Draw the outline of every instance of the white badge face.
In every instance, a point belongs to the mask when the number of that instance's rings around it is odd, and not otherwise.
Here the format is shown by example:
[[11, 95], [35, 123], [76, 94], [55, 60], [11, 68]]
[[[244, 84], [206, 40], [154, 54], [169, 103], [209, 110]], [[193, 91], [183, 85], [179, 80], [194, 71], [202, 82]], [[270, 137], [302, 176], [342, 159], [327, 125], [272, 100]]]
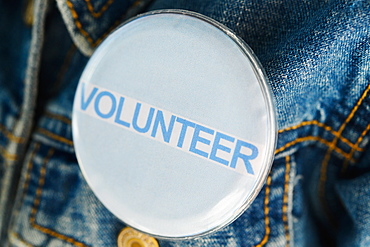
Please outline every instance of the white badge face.
[[186, 11], [173, 10], [151, 12], [130, 20], [111, 34], [100, 46], [91, 58], [80, 80], [75, 97], [73, 109], [73, 137], [79, 165], [91, 189], [106, 207], [120, 219], [130, 226], [154, 236], [166, 238], [185, 238], [199, 236], [216, 230], [232, 222], [250, 205], [264, 184], [272, 163], [276, 139], [275, 119], [271, 96], [260, 66], [249, 48], [225, 27], [206, 17]]

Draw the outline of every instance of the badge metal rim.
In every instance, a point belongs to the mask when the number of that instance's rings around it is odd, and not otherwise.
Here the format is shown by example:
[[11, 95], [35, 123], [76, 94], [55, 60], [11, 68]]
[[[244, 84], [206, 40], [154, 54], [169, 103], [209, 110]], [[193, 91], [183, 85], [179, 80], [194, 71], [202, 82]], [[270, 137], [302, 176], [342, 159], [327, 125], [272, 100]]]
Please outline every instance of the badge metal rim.
[[[217, 28], [233, 40], [248, 59], [254, 72], [262, 92], [268, 113], [268, 123], [269, 123], [267, 136], [268, 136], [266, 145], [267, 147], [266, 151], [265, 164], [260, 175], [249, 196], [246, 201], [233, 216], [229, 218], [229, 220], [220, 225], [200, 233], [188, 236], [166, 236], [153, 234], [134, 227], [126, 223], [116, 216], [119, 220], [123, 222], [128, 226], [138, 231], [163, 240], [187, 240], [197, 238], [211, 234], [232, 223], [247, 210], [260, 192], [266, 182], [274, 160], [276, 146], [278, 133], [277, 128], [277, 121], [274, 95], [270, 86], [268, 83], [268, 78], [265, 71], [260, 62], [252, 50], [243, 39], [239, 38], [234, 32], [224, 25], [213, 19], [202, 14], [196, 12], [180, 9], [164, 9], [160, 10], [153, 10], [133, 17], [123, 22], [118, 26], [102, 41], [100, 45], [104, 44], [104, 41], [122, 27], [127, 24], [143, 17], [164, 14], [176, 14], [185, 15], [205, 22]], [[94, 192], [91, 186], [87, 175], [78, 155], [76, 150], [76, 155], [78, 163], [82, 173], [90, 188]], [[77, 128], [77, 124], [73, 117], [75, 111], [73, 102], [72, 125], [72, 138], [74, 139], [74, 129]], [[99, 50], [99, 46], [94, 52], [92, 56]], [[87, 63], [84, 70], [85, 70], [89, 63]]]

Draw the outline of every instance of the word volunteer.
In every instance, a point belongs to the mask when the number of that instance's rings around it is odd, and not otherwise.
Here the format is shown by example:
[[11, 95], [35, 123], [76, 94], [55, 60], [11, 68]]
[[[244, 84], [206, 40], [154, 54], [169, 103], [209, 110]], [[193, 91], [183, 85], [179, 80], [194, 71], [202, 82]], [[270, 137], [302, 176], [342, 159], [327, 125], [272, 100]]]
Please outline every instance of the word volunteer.
[[254, 145], [248, 142], [188, 119], [139, 101], [90, 84], [86, 87], [85, 83], [81, 83], [78, 97], [80, 97], [80, 105], [79, 110], [97, 118], [128, 130], [155, 140], [199, 157], [207, 159], [215, 163], [235, 169], [237, 165], [244, 164], [246, 173], [254, 176], [254, 170], [250, 161], [254, 159], [258, 156], [258, 148]]

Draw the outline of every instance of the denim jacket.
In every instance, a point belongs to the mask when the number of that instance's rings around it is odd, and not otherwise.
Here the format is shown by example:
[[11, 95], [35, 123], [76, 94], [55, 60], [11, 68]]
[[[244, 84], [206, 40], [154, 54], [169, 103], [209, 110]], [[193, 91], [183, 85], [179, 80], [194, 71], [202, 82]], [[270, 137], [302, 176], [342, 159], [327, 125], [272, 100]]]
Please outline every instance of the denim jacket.
[[252, 205], [233, 223], [214, 233], [197, 239], [179, 241], [157, 240], [160, 246], [370, 246], [370, 154], [369, 150], [370, 125], [370, 3], [366, 0], [309, 1], [227, 0], [93, 0], [27, 0], [19, 1], [1, 0], [0, 5], [0, 231], [0, 246], [116, 246], [118, 234], [126, 226], [108, 211], [93, 194], [82, 175], [75, 156], [71, 131], [71, 115], [73, 99], [79, 78], [92, 52], [112, 30], [123, 21], [137, 14], [156, 9], [186, 9], [206, 15], [229, 27], [251, 47], [265, 69], [275, 98], [279, 131], [274, 164], [264, 187]]

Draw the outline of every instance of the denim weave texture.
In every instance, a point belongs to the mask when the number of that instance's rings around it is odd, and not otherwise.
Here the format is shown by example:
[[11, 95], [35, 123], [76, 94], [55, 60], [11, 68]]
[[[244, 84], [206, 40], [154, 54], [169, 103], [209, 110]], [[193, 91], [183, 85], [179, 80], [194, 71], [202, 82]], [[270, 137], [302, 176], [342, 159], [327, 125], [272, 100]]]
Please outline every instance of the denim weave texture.
[[313, 0], [300, 1], [292, 0], [91, 0], [24, 0], [20, 1], [0, 0], [0, 235], [0, 246], [79, 246], [116, 246], [117, 236], [125, 225], [108, 211], [93, 194], [82, 175], [75, 156], [71, 130], [71, 116], [73, 100], [78, 81], [91, 54], [110, 32], [125, 20], [146, 11], [162, 9], [185, 9], [211, 17], [231, 29], [251, 47], [265, 69], [275, 100], [279, 132], [274, 164], [265, 185], [256, 199], [244, 214], [227, 227], [201, 238], [183, 241], [158, 240], [160, 246], [228, 246], [262, 247], [268, 246], [370, 246], [370, 154], [369, 150], [370, 124], [370, 2], [366, 0], [349, 1]]

